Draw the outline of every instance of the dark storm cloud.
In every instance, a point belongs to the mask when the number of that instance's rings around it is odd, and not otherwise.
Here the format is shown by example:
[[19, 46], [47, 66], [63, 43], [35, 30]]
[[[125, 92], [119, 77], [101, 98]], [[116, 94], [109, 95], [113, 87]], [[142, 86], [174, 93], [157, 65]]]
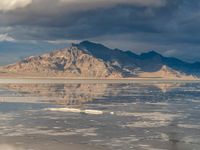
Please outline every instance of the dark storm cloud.
[[[152, 21], [156, 21], [156, 15], [166, 4], [165, 0], [133, 0], [133, 2], [129, 1], [123, 3], [119, 0], [118, 4], [117, 2], [111, 0], [115, 5], [108, 2], [110, 1], [99, 0], [101, 3], [97, 6], [95, 6], [95, 2], [91, 7], [90, 1], [86, 0], [87, 3], [83, 5], [79, 2], [73, 3], [67, 2], [73, 0], [60, 0], [65, 2], [60, 2], [53, 0], [35, 0], [32, 4], [25, 8], [7, 12], [7, 13], [0, 14], [0, 18], [2, 21], [0, 24], [3, 26], [11, 26], [15, 27], [18, 26], [22, 27], [31, 28], [38, 29], [38, 31], [43, 29], [51, 33], [46, 33], [60, 36], [59, 31], [60, 30], [65, 30], [63, 35], [68, 35], [74, 37], [82, 38], [82, 36], [88, 38], [93, 36], [97, 36], [105, 34], [119, 34], [119, 33], [140, 31], [149, 32], [155, 32], [157, 31], [156, 27]], [[75, 33], [78, 32], [79, 34]]]
[[[77, 40], [90, 39], [106, 43], [111, 46], [116, 47], [121, 45], [125, 48], [140, 49], [158, 49], [163, 53], [176, 55], [184, 54], [184, 56], [180, 56], [186, 58], [188, 51], [197, 52], [199, 48], [200, 38], [200, 20], [200, 4], [199, 0], [117, 0], [85, 0], [81, 1], [77, 0], [17, 0], [22, 2], [21, 3], [7, 10], [0, 10], [0, 35], [9, 39], [15, 39], [18, 41], [32, 40], [36, 41], [50, 41]], [[197, 59], [197, 55], [189, 54]], [[5, 27], [8, 30], [4, 30]], [[119, 38], [121, 42], [119, 43]]]

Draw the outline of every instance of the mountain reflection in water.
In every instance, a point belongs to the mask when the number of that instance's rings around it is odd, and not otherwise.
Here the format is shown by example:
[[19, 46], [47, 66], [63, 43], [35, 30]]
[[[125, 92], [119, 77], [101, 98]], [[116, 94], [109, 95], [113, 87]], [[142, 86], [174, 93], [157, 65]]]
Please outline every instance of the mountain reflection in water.
[[38, 102], [38, 96], [42, 102], [50, 102], [58, 104], [69, 105], [78, 105], [93, 101], [94, 100], [102, 98], [100, 97], [113, 96], [118, 96], [124, 92], [127, 96], [131, 96], [132, 90], [136, 92], [145, 91], [150, 89], [153, 90], [159, 89], [159, 92], [165, 93], [176, 88], [180, 87], [182, 85], [179, 83], [158, 83], [160, 84], [156, 84], [150, 85], [146, 84], [140, 85], [142, 84], [135, 84], [133, 87], [133, 84], [10, 84], [0, 85], [0, 88], [12, 92], [11, 96], [5, 96], [0, 99], [6, 101], [6, 99], [13, 100], [17, 98], [22, 102], [27, 102], [27, 98], [29, 100], [31, 96], [33, 102], [34, 97]]

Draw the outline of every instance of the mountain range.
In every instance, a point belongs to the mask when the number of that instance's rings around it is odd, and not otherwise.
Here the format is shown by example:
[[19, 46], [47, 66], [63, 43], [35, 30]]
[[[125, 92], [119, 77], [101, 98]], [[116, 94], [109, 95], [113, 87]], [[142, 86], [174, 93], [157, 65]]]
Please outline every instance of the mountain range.
[[40, 56], [32, 56], [25, 59], [14, 64], [9, 65], [1, 67], [1, 76], [5, 76], [9, 75], [18, 76], [57, 77], [80, 78], [108, 78], [112, 79], [125, 78], [151, 78], [174, 79], [194, 79], [200, 75], [200, 62], [193, 63], [189, 63], [176, 58], [170, 57], [165, 57], [158, 53], [154, 51], [152, 51], [138, 55], [130, 51], [125, 51], [118, 49], [112, 49], [105, 46], [101, 44], [95, 43], [88, 41], [84, 41], [77, 44], [73, 44], [69, 47], [51, 52]]

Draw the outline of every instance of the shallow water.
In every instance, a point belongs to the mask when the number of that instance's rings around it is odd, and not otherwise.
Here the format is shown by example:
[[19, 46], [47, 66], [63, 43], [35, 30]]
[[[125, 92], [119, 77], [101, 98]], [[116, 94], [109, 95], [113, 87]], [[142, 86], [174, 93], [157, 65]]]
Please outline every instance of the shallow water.
[[123, 84], [115, 83], [111, 84], [102, 83], [104, 84], [84, 83], [80, 84], [76, 83], [68, 84], [0, 84], [0, 149], [7, 150], [49, 150], [53, 149], [66, 150], [66, 148], [72, 150], [92, 149], [113, 150], [200, 150], [200, 83], [167, 83], [149, 84], [141, 83]]

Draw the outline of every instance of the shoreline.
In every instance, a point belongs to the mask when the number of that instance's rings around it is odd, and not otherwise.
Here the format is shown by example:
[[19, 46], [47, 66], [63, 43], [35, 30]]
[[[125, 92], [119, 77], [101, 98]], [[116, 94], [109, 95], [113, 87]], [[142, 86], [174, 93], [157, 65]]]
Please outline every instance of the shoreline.
[[73, 78], [55, 77], [0, 77], [0, 84], [12, 84], [10, 83], [21, 84], [56, 84], [79, 83], [90, 83], [92, 84], [99, 83], [97, 84], [106, 83], [110, 84], [115, 83], [153, 83], [151, 84], [156, 83], [200, 83], [200, 81], [199, 79], [195, 80], [174, 79], [170, 79], [154, 78], [121, 78], [111, 79], [107, 79], [99, 78], [101, 79], [87, 78]]

